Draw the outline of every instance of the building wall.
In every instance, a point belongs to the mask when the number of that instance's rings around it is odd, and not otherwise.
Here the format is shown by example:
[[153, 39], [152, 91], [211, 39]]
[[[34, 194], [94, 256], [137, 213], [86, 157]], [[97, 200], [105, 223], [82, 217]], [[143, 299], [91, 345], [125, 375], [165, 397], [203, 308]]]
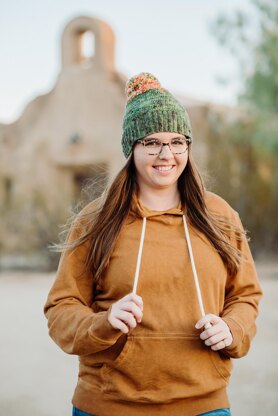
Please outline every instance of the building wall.
[[[57, 238], [58, 224], [63, 223], [69, 215], [70, 209], [79, 197], [80, 189], [86, 177], [93, 177], [104, 183], [112, 179], [124, 162], [120, 144], [122, 119], [126, 102], [124, 90], [127, 77], [117, 71], [114, 64], [115, 37], [108, 24], [98, 19], [84, 16], [73, 19], [64, 29], [61, 42], [61, 69], [54, 87], [49, 93], [38, 97], [29, 103], [18, 120], [10, 125], [0, 125], [0, 210], [2, 219], [0, 227], [0, 246], [2, 259], [12, 255], [12, 263], [18, 255], [26, 256], [39, 252], [43, 257], [47, 255], [46, 245]], [[199, 137], [194, 146], [194, 154], [199, 166], [205, 167], [207, 154], [205, 136], [209, 126], [207, 118], [208, 107], [193, 100], [178, 97], [187, 107], [192, 123], [194, 136]], [[94, 35], [94, 53], [86, 57], [81, 47], [82, 41], [88, 32]]]

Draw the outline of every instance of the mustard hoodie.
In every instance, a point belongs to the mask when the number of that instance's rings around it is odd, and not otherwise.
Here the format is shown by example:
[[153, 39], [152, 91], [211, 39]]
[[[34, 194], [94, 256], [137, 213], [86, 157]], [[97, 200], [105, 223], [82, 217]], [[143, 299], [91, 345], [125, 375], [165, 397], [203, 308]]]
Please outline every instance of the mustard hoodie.
[[[80, 366], [78, 382], [72, 401], [77, 408], [98, 416], [190, 416], [229, 406], [226, 390], [232, 366], [231, 359], [242, 357], [248, 352], [251, 340], [256, 331], [255, 322], [258, 310], [258, 303], [262, 294], [258, 281], [253, 259], [245, 237], [240, 248], [247, 258], [234, 278], [229, 276], [220, 256], [204, 235], [195, 229], [187, 221], [205, 312], [221, 316], [229, 326], [233, 336], [233, 343], [219, 352], [213, 351], [200, 340], [200, 331], [195, 328], [195, 324], [201, 317], [183, 223], [183, 211], [180, 207], [162, 211], [151, 211], [143, 207], [135, 196], [131, 212], [121, 231], [104, 277], [102, 289], [97, 286], [93, 294], [92, 276], [83, 271], [88, 244], [84, 244], [76, 249], [61, 256], [56, 279], [48, 297], [45, 307], [50, 336], [66, 353], [79, 355]], [[107, 318], [112, 304], [132, 291], [143, 218], [147, 220], [137, 292], [144, 299], [143, 321], [127, 334], [113, 328]], [[238, 214], [221, 197], [206, 191], [206, 202], [210, 211], [223, 215], [243, 229]], [[73, 227], [68, 240], [76, 238], [78, 232]]]

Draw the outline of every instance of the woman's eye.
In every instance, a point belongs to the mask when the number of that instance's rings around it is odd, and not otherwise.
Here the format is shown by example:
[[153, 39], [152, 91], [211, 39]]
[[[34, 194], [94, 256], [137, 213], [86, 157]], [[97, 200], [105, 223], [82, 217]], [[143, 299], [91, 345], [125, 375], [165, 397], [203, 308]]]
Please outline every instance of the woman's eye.
[[149, 141], [145, 141], [145, 146], [148, 147], [153, 147], [160, 146], [160, 142], [156, 140], [147, 140]]
[[176, 145], [183, 145], [184, 143], [185, 142], [181, 139], [176, 139], [172, 141], [171, 144]]

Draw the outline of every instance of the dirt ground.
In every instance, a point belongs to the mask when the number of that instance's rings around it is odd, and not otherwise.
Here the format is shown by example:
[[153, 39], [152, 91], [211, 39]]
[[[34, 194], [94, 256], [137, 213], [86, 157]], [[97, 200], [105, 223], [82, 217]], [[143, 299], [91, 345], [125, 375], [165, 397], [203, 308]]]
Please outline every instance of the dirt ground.
[[[52, 341], [48, 336], [46, 320], [41, 312], [48, 292], [54, 278], [54, 274], [14, 273], [0, 273], [0, 325], [1, 331], [0, 354], [1, 387], [0, 392], [0, 416], [71, 416], [71, 398], [77, 379], [77, 358], [63, 353]], [[257, 263], [258, 270], [264, 293], [264, 298], [261, 304], [261, 311], [258, 321], [258, 332], [248, 356], [238, 360], [234, 360], [234, 367], [232, 379], [229, 390], [233, 416], [278, 416], [278, 410], [278, 263]]]

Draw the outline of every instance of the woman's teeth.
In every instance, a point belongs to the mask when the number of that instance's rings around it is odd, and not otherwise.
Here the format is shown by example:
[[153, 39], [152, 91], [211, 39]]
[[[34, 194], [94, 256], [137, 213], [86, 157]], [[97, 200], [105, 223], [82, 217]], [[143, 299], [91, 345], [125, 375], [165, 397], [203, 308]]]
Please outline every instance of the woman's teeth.
[[160, 171], [167, 171], [172, 169], [174, 167], [172, 166], [155, 166], [155, 170], [156, 169]]

